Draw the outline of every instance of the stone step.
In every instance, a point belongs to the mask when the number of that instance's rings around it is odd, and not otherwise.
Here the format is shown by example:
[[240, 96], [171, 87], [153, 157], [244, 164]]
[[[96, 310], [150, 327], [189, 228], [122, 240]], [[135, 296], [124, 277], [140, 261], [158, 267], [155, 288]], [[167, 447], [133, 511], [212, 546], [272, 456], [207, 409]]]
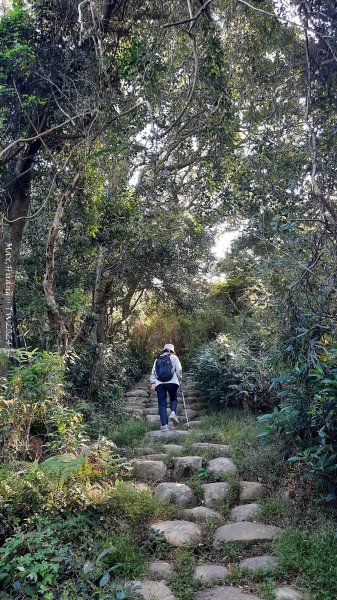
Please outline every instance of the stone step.
[[230, 452], [230, 445], [220, 444], [211, 443], [205, 442], [196, 443], [192, 444], [192, 448], [196, 450], [210, 450], [215, 453], [216, 453], [220, 456], [226, 456], [231, 453]]
[[[146, 422], [151, 423], [155, 423], [160, 422], [160, 417], [157, 411], [157, 414], [147, 414], [145, 418]], [[188, 419], [192, 421], [198, 417], [198, 415], [197, 411], [194, 411], [190, 409], [187, 409], [187, 411]], [[186, 416], [183, 414], [177, 414], [178, 418], [180, 419]]]
[[156, 460], [133, 459], [131, 463], [133, 470], [134, 477], [139, 480], [155, 482], [159, 482], [164, 481], [168, 478], [168, 471], [166, 466], [164, 462]]
[[174, 520], [170, 521], [160, 521], [151, 525], [151, 530], [161, 534], [165, 537], [167, 544], [177, 547], [195, 546], [201, 543], [202, 539], [202, 533], [200, 527], [196, 524], [189, 521], [181, 520]]
[[125, 396], [127, 398], [133, 397], [144, 398], [148, 398], [149, 396], [149, 392], [146, 391], [141, 389], [134, 389], [126, 393]]
[[171, 430], [167, 431], [157, 430], [155, 431], [150, 431], [145, 434], [144, 439], [145, 442], [151, 442], [157, 440], [165, 439], [166, 440], [170, 439], [174, 440], [187, 437], [192, 433], [190, 431], [178, 430]]
[[131, 583], [132, 591], [132, 598], [141, 598], [144, 600], [177, 600], [167, 585], [160, 581], [144, 580], [142, 581], [135, 581]]
[[197, 419], [192, 419], [194, 420], [189, 420], [189, 424], [185, 423], [184, 426], [187, 429], [198, 429], [201, 427], [202, 423], [202, 421]]
[[147, 414], [145, 417], [145, 421], [150, 424], [154, 423], [158, 423], [160, 422], [160, 418], [158, 414], [157, 415], [153, 414]]
[[167, 582], [171, 582], [174, 572], [174, 566], [170, 563], [166, 561], [162, 560], [154, 560], [149, 564], [148, 571], [149, 575], [154, 579], [159, 580], [164, 580]]
[[[200, 408], [200, 403], [198, 402], [186, 402], [185, 404], [187, 409], [197, 410], [199, 412], [203, 412], [203, 408]], [[144, 403], [145, 408], [150, 409], [154, 409], [158, 411], [158, 400], [154, 400], [149, 403]], [[184, 408], [183, 403], [178, 401], [178, 410], [181, 414], [184, 410]], [[170, 408], [170, 404], [168, 400], [167, 403], [166, 407], [169, 411]]]
[[214, 483], [204, 484], [202, 487], [204, 491], [204, 503], [206, 507], [211, 508], [216, 507], [217, 502], [225, 499], [228, 495], [230, 490], [228, 482], [218, 482]]
[[166, 454], [158, 453], [151, 453], [153, 454], [148, 454], [136, 456], [138, 460], [149, 461], [163, 461], [168, 458]]
[[139, 398], [132, 397], [128, 398], [124, 398], [123, 401], [123, 405], [137, 408], [146, 408], [147, 406], [146, 402], [144, 398]]
[[258, 503], [251, 503], [249, 504], [239, 505], [232, 508], [230, 516], [231, 520], [236, 522], [245, 521], [254, 521], [258, 517], [260, 506]]
[[182, 508], [185, 508], [194, 504], [195, 502], [195, 497], [193, 492], [190, 487], [183, 483], [163, 482], [156, 487], [154, 491], [154, 495], [159, 499], [170, 502]]
[[266, 495], [267, 491], [264, 485], [258, 482], [241, 481], [239, 485], [239, 494], [240, 502], [253, 502], [262, 498]]
[[164, 444], [163, 447], [164, 452], [168, 454], [172, 452], [178, 453], [182, 453], [184, 451], [184, 447], [182, 445], [176, 444]]
[[202, 468], [202, 457], [198, 456], [184, 456], [180, 457], [173, 458], [173, 462], [174, 468], [172, 478], [181, 481], [192, 476], [196, 472]]
[[292, 586], [288, 585], [285, 585], [278, 587], [274, 590], [275, 596], [275, 600], [309, 600], [310, 595]]
[[222, 515], [218, 512], [204, 506], [198, 506], [194, 508], [185, 509], [183, 514], [187, 518], [189, 518], [198, 523], [204, 523], [208, 520], [218, 521], [220, 523], [224, 520]]
[[224, 581], [229, 572], [227, 568], [219, 564], [207, 563], [202, 565], [198, 565], [195, 569], [193, 577], [194, 581], [202, 585], [206, 585]]
[[200, 590], [195, 593], [192, 600], [261, 600], [261, 598], [254, 594], [244, 592], [239, 588], [228, 586], [217, 586], [211, 588], [207, 590]]
[[278, 527], [270, 525], [266, 525], [259, 523], [248, 522], [242, 521], [243, 522], [232, 523], [221, 527], [216, 530], [214, 535], [213, 544], [214, 548], [218, 548], [224, 542], [233, 542], [256, 543], [262, 542], [274, 539], [276, 537], [281, 533], [281, 529]]
[[229, 473], [236, 473], [237, 469], [235, 465], [231, 459], [224, 457], [219, 457], [209, 461], [207, 465], [207, 470], [213, 474], [217, 476], [223, 476]]
[[130, 415], [132, 415], [136, 417], [142, 418], [144, 417], [144, 413], [143, 410], [135, 408], [126, 407], [126, 412]]
[[263, 556], [258, 556], [247, 558], [239, 562], [239, 566], [253, 572], [264, 570], [270, 572], [279, 566], [275, 557], [271, 555], [261, 555]]

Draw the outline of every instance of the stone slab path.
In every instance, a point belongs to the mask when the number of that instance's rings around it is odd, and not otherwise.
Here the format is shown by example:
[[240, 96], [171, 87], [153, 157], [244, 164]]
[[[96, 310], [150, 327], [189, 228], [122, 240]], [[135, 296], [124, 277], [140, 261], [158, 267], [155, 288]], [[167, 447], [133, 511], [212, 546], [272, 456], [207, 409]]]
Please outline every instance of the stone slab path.
[[[142, 484], [158, 498], [168, 501], [177, 507], [179, 517], [171, 520], [159, 520], [149, 525], [149, 533], [162, 535], [169, 547], [196, 549], [203, 546], [208, 535], [208, 545], [213, 547], [217, 559], [206, 561], [200, 559], [194, 570], [193, 580], [196, 590], [192, 600], [262, 600], [258, 595], [225, 583], [230, 571], [226, 561], [225, 544], [245, 544], [248, 549], [252, 545], [252, 555], [243, 560], [238, 560], [237, 566], [249, 572], [264, 571], [270, 572], [278, 566], [274, 556], [267, 554], [255, 554], [257, 546], [273, 539], [281, 533], [280, 528], [258, 522], [259, 516], [259, 501], [268, 493], [262, 482], [250, 481], [238, 481], [239, 504], [232, 508], [228, 519], [221, 514], [221, 502], [226, 501], [231, 491], [231, 484], [225, 481], [201, 484], [202, 502], [188, 484], [190, 479], [203, 469], [217, 479], [225, 479], [232, 476], [238, 477], [236, 464], [230, 458], [231, 449], [229, 444], [216, 444], [207, 440], [207, 433], [203, 433], [202, 441], [191, 444], [192, 453], [184, 456], [184, 446], [180, 443], [190, 436], [194, 422], [198, 428], [199, 416], [205, 413], [202, 399], [190, 379], [185, 388], [185, 396], [191, 428], [186, 430], [183, 410], [180, 402], [179, 425], [164, 433], [158, 428], [145, 434], [142, 455], [131, 461], [135, 483], [141, 489]], [[166, 560], [153, 560], [148, 567], [147, 579], [131, 583], [134, 587], [134, 597], [146, 600], [176, 600], [170, 585], [174, 576], [174, 565]], [[156, 394], [151, 392], [148, 378], [144, 378], [135, 388], [125, 395], [126, 410], [136, 420], [142, 419], [151, 424], [159, 424]], [[276, 600], [307, 600], [307, 595], [290, 585], [277, 587], [275, 594]], [[158, 454], [153, 446], [159, 441], [164, 441]], [[209, 461], [203, 458], [202, 453], [213, 456]], [[219, 561], [223, 547], [223, 562]]]

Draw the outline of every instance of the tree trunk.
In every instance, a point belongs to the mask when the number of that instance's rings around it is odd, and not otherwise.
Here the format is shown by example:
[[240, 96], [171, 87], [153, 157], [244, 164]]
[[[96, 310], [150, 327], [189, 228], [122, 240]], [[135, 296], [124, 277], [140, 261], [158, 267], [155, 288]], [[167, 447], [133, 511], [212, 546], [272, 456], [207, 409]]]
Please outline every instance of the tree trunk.
[[48, 306], [51, 324], [55, 326], [57, 334], [57, 342], [59, 351], [62, 357], [65, 354], [68, 346], [68, 333], [64, 316], [57, 303], [55, 295], [54, 286], [55, 256], [55, 245], [65, 208], [83, 177], [83, 172], [79, 171], [74, 177], [70, 187], [62, 196], [57, 206], [53, 221], [49, 233], [46, 249], [46, 270], [43, 284], [46, 301]]
[[[0, 349], [9, 350], [12, 344], [12, 311], [16, 272], [18, 264], [22, 238], [30, 203], [30, 189], [32, 174], [32, 169], [35, 156], [41, 145], [40, 139], [32, 142], [16, 161], [15, 166], [11, 174], [12, 184], [10, 188], [8, 197], [5, 201], [6, 213], [3, 217], [0, 233]], [[7, 365], [3, 364], [0, 368], [0, 375], [6, 375]]]

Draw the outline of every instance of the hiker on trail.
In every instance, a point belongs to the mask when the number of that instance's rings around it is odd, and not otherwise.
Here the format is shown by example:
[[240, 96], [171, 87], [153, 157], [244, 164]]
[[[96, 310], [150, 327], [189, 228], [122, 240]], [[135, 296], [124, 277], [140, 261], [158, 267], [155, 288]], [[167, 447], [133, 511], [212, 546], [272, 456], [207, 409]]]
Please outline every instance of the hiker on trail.
[[[179, 423], [176, 413], [177, 407], [177, 393], [182, 377], [182, 369], [180, 361], [175, 352], [173, 344], [165, 344], [161, 354], [157, 358], [154, 363], [150, 379], [151, 383], [151, 389], [157, 392], [159, 412], [162, 431], [169, 431], [169, 426], [168, 421], [170, 420], [175, 423]], [[171, 414], [167, 417], [167, 409], [166, 405], [167, 393], [169, 394]]]

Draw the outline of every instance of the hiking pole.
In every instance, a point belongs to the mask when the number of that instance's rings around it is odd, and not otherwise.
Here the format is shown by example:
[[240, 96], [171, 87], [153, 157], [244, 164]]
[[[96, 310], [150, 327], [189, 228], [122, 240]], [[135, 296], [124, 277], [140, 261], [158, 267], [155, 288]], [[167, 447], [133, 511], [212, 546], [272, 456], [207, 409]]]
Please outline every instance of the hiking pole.
[[188, 430], [190, 426], [188, 418], [186, 406], [182, 383], [180, 383], [180, 386], [179, 386], [182, 397], [183, 403], [184, 408], [186, 417], [186, 426]]

